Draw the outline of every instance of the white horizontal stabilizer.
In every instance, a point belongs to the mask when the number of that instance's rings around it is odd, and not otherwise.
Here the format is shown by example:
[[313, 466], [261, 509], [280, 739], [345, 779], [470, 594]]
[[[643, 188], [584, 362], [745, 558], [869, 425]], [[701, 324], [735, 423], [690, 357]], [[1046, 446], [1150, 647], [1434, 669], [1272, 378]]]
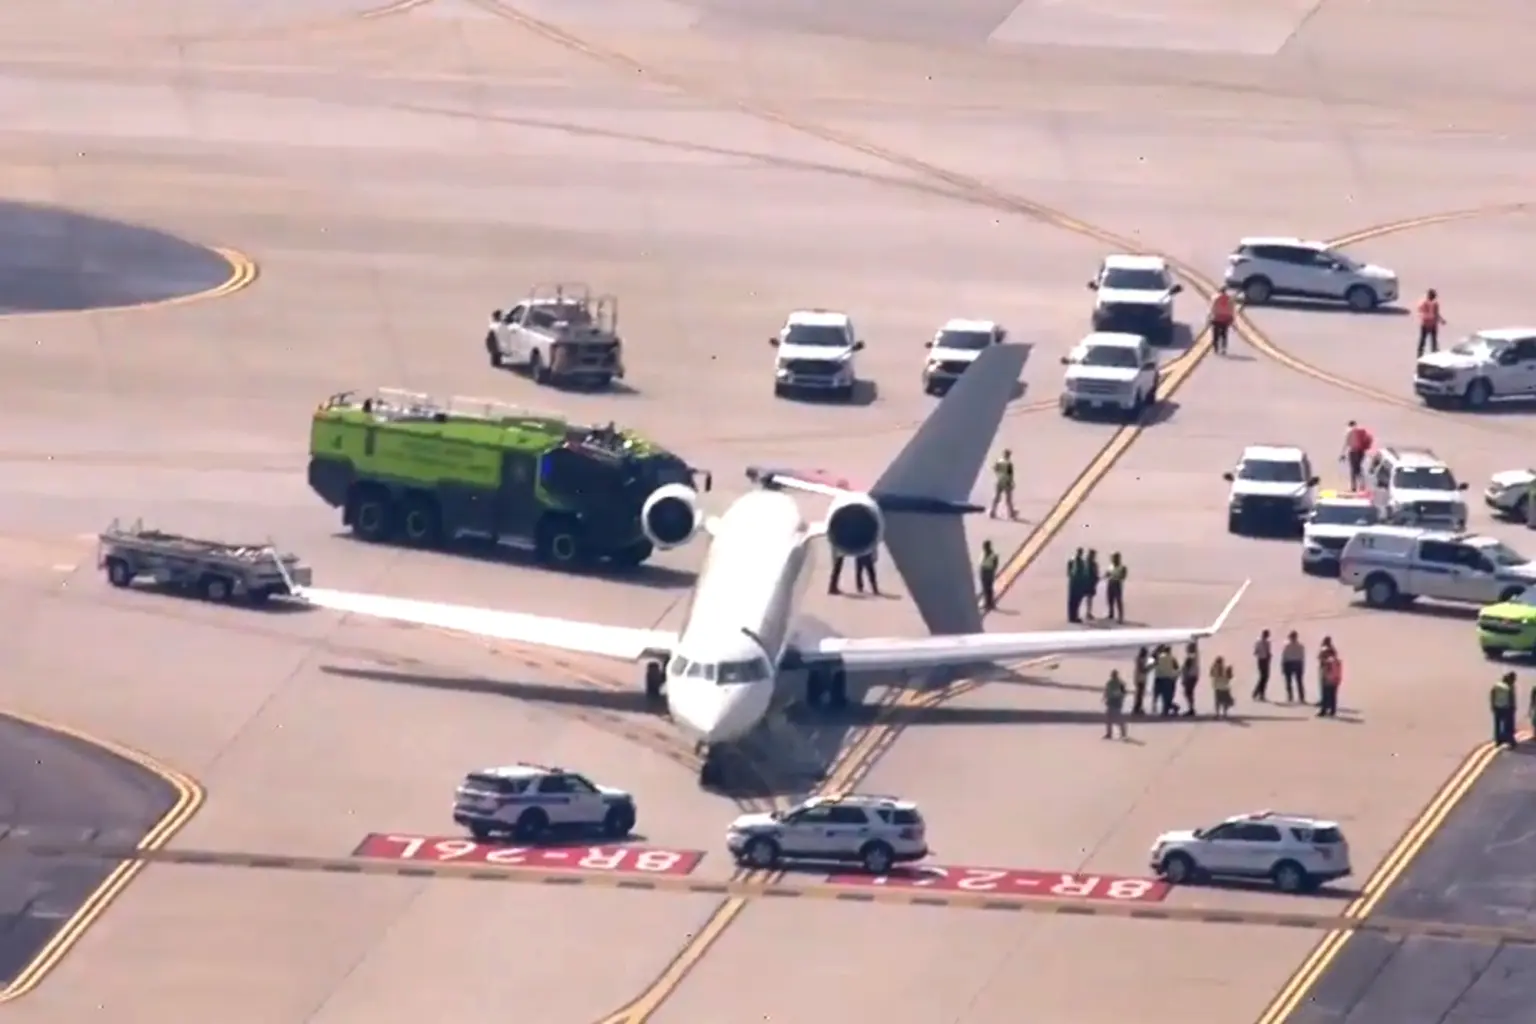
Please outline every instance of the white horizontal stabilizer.
[[912, 638], [823, 638], [802, 654], [809, 659], [837, 657], [848, 670], [863, 671], [933, 668], [1003, 661], [1046, 655], [1079, 655], [1185, 643], [1214, 635], [1220, 630], [1250, 585], [1245, 582], [1211, 626], [1180, 628], [1115, 628], [1018, 633], [974, 633], [965, 635]]
[[638, 660], [648, 652], [666, 653], [674, 647], [678, 637], [672, 632], [603, 625], [544, 616], [325, 589], [303, 588], [297, 595], [309, 605], [345, 613], [425, 626], [520, 644], [629, 661]]

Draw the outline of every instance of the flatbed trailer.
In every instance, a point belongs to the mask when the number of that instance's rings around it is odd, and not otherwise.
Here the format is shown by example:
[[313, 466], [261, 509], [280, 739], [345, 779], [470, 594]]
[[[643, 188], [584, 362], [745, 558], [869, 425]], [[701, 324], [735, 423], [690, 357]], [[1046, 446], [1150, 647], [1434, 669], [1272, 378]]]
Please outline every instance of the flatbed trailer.
[[116, 520], [98, 536], [98, 565], [113, 586], [126, 589], [142, 578], [159, 586], [192, 592], [205, 600], [217, 602], [238, 601], [261, 605], [274, 596], [292, 596], [292, 586], [309, 586], [313, 571], [294, 554], [279, 552], [273, 543], [249, 544], [207, 540], [145, 528], [141, 521], [125, 527]]

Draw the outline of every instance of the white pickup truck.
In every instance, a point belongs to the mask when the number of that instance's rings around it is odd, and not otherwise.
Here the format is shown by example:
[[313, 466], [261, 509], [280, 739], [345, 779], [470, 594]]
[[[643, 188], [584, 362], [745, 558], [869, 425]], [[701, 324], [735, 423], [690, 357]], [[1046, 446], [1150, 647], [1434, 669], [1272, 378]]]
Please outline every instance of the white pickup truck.
[[602, 388], [623, 377], [622, 341], [617, 332], [617, 300], [612, 296], [593, 296], [589, 287], [578, 283], [537, 286], [509, 310], [494, 310], [485, 339], [486, 350], [492, 367], [523, 370], [539, 384], [570, 383]]
[[1159, 363], [1156, 354], [1142, 335], [1114, 332], [1094, 332], [1085, 337], [1062, 362], [1067, 367], [1059, 405], [1063, 415], [1068, 417], [1087, 412], [1110, 412], [1134, 419], [1156, 402]]

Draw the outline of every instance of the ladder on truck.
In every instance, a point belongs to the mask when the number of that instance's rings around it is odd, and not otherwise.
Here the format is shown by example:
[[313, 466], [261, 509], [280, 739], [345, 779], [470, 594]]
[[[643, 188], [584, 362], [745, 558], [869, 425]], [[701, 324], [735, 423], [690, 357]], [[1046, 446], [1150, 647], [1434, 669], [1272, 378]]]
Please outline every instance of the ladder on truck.
[[578, 282], [562, 282], [550, 284], [539, 284], [530, 289], [526, 302], [530, 306], [546, 310], [554, 318], [550, 333], [562, 336], [600, 336], [617, 337], [617, 297], [610, 294], [594, 295], [589, 285]]
[[429, 394], [397, 388], [380, 387], [368, 392], [345, 392], [332, 396], [326, 406], [360, 409], [384, 421], [437, 420], [474, 420], [493, 423], [514, 423], [534, 420], [564, 422], [567, 418], [557, 412], [537, 410], [498, 399], [462, 396], [435, 397]]

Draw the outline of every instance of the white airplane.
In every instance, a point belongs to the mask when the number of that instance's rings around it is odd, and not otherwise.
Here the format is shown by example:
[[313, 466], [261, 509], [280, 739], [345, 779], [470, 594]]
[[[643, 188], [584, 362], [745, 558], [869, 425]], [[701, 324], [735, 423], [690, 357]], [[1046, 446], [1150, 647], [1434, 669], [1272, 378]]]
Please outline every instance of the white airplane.
[[[807, 705], [840, 707], [847, 703], [847, 673], [969, 666], [1046, 655], [1080, 654], [1192, 641], [1218, 632], [1248, 587], [1245, 583], [1210, 627], [984, 633], [961, 516], [981, 510], [969, 497], [1029, 352], [1028, 345], [1006, 344], [987, 350], [975, 361], [867, 494], [770, 471], [748, 471], [758, 488], [738, 498], [718, 517], [700, 514], [697, 494], [683, 483], [664, 486], [649, 496], [641, 512], [643, 529], [659, 549], [679, 547], [703, 529], [712, 540], [679, 631], [613, 626], [523, 613], [306, 587], [298, 595], [316, 607], [457, 631], [475, 636], [645, 664], [646, 696], [664, 704], [675, 722], [696, 738], [703, 758], [700, 781], [708, 786], [719, 780], [721, 753], [751, 733], [768, 714], [785, 675], [804, 674]], [[886, 544], [933, 636], [911, 638], [848, 638], [823, 635], [797, 613], [823, 536], [836, 554], [854, 558]], [[789, 489], [830, 499], [825, 519], [807, 522]]]

